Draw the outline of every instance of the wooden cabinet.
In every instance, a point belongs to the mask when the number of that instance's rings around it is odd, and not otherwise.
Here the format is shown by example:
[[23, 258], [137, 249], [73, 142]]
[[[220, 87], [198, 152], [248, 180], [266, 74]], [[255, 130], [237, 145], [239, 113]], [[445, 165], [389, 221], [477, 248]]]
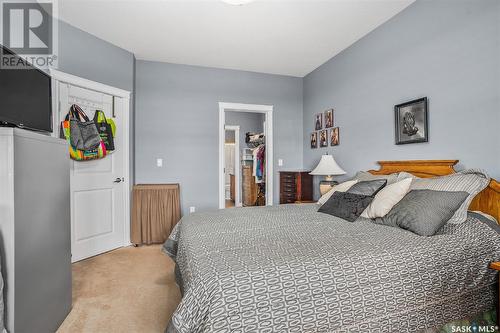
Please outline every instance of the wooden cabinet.
[[311, 175], [309, 175], [309, 171], [280, 171], [280, 204], [284, 204], [306, 202], [313, 202], [313, 179]]
[[231, 174], [230, 177], [230, 199], [234, 202], [236, 201], [235, 196], [235, 175]]
[[252, 175], [253, 169], [252, 165], [242, 165], [242, 202], [243, 206], [255, 206], [257, 198], [258, 189], [255, 181], [255, 177]]

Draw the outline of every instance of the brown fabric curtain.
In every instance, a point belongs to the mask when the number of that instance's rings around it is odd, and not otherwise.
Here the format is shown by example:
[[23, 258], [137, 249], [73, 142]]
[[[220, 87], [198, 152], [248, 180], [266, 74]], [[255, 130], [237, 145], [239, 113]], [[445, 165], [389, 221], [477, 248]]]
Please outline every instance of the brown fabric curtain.
[[180, 220], [180, 203], [179, 184], [168, 184], [162, 185], [137, 185], [133, 187], [133, 204], [131, 234], [131, 240], [133, 244], [146, 244], [163, 243], [168, 237], [175, 224]]

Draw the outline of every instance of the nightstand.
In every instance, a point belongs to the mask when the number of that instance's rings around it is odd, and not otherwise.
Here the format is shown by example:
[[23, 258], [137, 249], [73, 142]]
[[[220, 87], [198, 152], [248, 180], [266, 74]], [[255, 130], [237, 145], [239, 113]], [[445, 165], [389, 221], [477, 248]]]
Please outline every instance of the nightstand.
[[[500, 262], [491, 262], [489, 266], [490, 269], [493, 269], [497, 271], [500, 271]], [[500, 324], [500, 300], [498, 301], [497, 302], [497, 307], [496, 305], [497, 311], [497, 326], [499, 322]], [[500, 279], [499, 281], [499, 293], [500, 291]]]
[[313, 200], [313, 179], [309, 172], [310, 171], [280, 171], [280, 204], [291, 204], [299, 202], [307, 202]]

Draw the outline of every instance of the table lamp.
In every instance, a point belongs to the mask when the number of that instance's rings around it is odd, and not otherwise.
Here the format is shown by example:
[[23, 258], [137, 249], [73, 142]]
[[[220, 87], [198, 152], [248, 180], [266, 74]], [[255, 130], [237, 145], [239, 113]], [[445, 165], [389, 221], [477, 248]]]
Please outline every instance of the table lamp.
[[320, 181], [320, 192], [322, 196], [326, 193], [337, 183], [333, 181], [333, 175], [343, 175], [347, 173], [341, 168], [339, 166], [334, 159], [332, 155], [326, 154], [322, 156], [320, 161], [314, 170], [310, 172], [310, 175], [317, 175], [326, 176], [325, 180]]

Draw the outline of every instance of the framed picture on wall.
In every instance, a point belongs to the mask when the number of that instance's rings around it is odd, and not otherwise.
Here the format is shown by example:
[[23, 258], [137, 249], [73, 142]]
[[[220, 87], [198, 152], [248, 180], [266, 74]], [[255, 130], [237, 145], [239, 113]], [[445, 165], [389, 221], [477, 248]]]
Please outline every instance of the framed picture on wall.
[[325, 111], [325, 128], [332, 128], [334, 125], [334, 110], [332, 109]]
[[319, 138], [320, 143], [320, 147], [328, 147], [328, 143], [327, 130], [325, 129], [326, 130], [321, 130], [319, 136], [320, 134], [320, 140]]
[[311, 149], [316, 149], [318, 146], [317, 136], [317, 132], [312, 132], [311, 135], [310, 143], [311, 145]]
[[330, 144], [331, 146], [335, 146], [339, 145], [339, 127], [335, 127], [330, 130]]
[[323, 128], [323, 124], [322, 113], [319, 113], [315, 115], [315, 130], [321, 130]]
[[424, 142], [428, 142], [428, 106], [427, 97], [426, 97], [400, 104], [395, 106], [395, 142], [397, 145], [404, 144]]

